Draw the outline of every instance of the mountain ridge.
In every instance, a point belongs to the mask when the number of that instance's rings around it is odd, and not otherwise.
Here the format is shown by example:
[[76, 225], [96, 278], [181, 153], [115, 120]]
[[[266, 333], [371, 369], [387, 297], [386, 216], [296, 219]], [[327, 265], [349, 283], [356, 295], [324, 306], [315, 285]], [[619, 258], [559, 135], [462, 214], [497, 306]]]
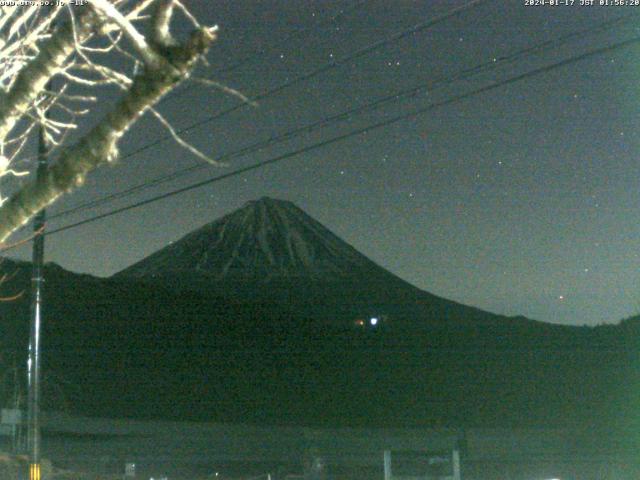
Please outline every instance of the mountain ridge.
[[[225, 237], [245, 260], [259, 257], [265, 267], [275, 264], [285, 274], [267, 276], [249, 268], [250, 275], [214, 276], [191, 269], [203, 258], [187, 250], [182, 266], [159, 275], [119, 275], [106, 279], [71, 273], [52, 263], [45, 266], [43, 353], [46, 377], [64, 379], [63, 384], [48, 383], [50, 406], [68, 404], [78, 414], [116, 418], [153, 418], [306, 425], [496, 425], [593, 423], [594, 417], [603, 422], [640, 425], [628, 388], [640, 385], [640, 368], [637, 360], [639, 323], [601, 328], [568, 327], [490, 313], [443, 299], [408, 284], [311, 224], [309, 233], [333, 243], [331, 249], [294, 243], [311, 238], [302, 233], [289, 247], [271, 244], [286, 237], [291, 228], [272, 227], [270, 238], [260, 222], [262, 213], [256, 210], [235, 218], [249, 230]], [[25, 295], [15, 302], [0, 302], [0, 352], [0, 359], [11, 359], [24, 366], [28, 340], [30, 264], [6, 264], [7, 270], [16, 272], [10, 284]], [[204, 229], [192, 236], [207, 248], [211, 245]], [[159, 262], [152, 262], [158, 273], [175, 251], [170, 249]], [[282, 252], [287, 261], [273, 262], [267, 252]], [[324, 261], [321, 275], [312, 271], [318, 257]], [[333, 257], [348, 248], [350, 260]], [[268, 248], [252, 235], [261, 230]], [[322, 255], [301, 254], [317, 247]]]
[[244, 206], [187, 234], [179, 240], [115, 274], [112, 278], [154, 276], [188, 272], [201, 274], [218, 280], [227, 279], [251, 279], [268, 280], [280, 277], [304, 277], [321, 280], [348, 278], [383, 269], [292, 203], [288, 201], [263, 197], [258, 200], [247, 201]]

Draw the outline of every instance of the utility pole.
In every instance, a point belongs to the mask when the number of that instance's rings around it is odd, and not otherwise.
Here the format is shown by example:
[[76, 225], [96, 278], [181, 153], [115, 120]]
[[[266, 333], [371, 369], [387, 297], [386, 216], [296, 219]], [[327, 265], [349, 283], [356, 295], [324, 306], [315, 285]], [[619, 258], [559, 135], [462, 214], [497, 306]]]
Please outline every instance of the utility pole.
[[[41, 446], [40, 418], [41, 346], [42, 301], [43, 289], [44, 232], [46, 219], [46, 210], [42, 209], [34, 218], [34, 232], [32, 256], [31, 317], [27, 371], [28, 371], [28, 386], [27, 443], [29, 458], [29, 480], [41, 480], [40, 450]], [[38, 129], [38, 160], [36, 176], [36, 181], [40, 181], [46, 172], [48, 164], [49, 146], [46, 138], [45, 127], [41, 124]], [[50, 81], [46, 87], [49, 92], [52, 86]], [[44, 118], [48, 118], [47, 111]]]

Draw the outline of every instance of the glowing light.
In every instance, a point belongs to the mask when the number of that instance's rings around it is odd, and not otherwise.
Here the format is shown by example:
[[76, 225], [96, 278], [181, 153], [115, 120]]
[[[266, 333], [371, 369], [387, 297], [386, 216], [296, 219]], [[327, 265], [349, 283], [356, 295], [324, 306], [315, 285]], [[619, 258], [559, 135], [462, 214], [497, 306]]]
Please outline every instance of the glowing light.
[[377, 324], [379, 320], [377, 317], [372, 317], [370, 320], [370, 324], [373, 326], [377, 325]]

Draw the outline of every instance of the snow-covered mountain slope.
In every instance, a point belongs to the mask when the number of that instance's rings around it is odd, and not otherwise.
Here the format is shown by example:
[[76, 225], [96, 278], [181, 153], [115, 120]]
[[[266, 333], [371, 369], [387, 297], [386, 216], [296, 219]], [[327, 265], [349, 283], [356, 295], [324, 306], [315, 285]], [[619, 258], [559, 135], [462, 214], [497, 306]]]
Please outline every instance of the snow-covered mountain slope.
[[217, 280], [256, 280], [263, 281], [301, 277], [324, 281], [353, 279], [376, 272], [385, 275], [389, 274], [292, 203], [267, 197], [254, 201], [250, 201], [241, 208], [187, 235], [178, 241], [120, 272], [117, 276], [147, 278], [171, 275], [202, 274]]

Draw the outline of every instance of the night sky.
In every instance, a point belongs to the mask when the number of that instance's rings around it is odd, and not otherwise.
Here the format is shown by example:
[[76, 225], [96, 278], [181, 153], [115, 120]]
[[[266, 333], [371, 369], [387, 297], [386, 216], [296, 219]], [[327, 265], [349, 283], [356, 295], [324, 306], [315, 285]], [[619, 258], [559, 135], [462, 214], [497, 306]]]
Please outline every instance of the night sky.
[[[377, 263], [425, 291], [497, 313], [526, 316], [550, 322], [581, 325], [615, 321], [640, 312], [640, 203], [637, 120], [640, 109], [640, 47], [633, 44], [508, 84], [370, 132], [134, 210], [47, 237], [46, 258], [70, 270], [108, 276], [253, 199], [266, 196], [290, 200]], [[387, 45], [266, 98], [189, 131], [183, 138], [215, 157], [408, 88], [440, 80], [436, 87], [240, 158], [231, 159], [227, 168], [207, 167], [163, 185], [49, 222], [51, 229], [300, 148], [411, 111], [640, 34], [640, 7], [559, 6], [525, 6], [525, 0], [487, 1], [451, 19]], [[220, 37], [197, 76], [213, 78], [252, 97], [417, 24], [440, 16], [466, 1], [351, 0], [319, 1], [192, 0], [187, 2], [201, 23], [220, 25]], [[50, 208], [51, 215], [202, 161], [168, 140], [92, 174], [84, 187]], [[239, 100], [209, 86], [187, 82], [159, 108], [179, 129], [238, 104]], [[165, 135], [155, 119], [145, 117], [120, 145], [123, 156]], [[509, 62], [501, 61], [507, 55], [581, 31], [582, 35]], [[491, 68], [476, 76], [459, 81], [450, 80], [460, 72], [493, 61]], [[601, 30], [596, 27], [619, 17], [635, 17]], [[11, 254], [27, 259], [28, 247]]]

